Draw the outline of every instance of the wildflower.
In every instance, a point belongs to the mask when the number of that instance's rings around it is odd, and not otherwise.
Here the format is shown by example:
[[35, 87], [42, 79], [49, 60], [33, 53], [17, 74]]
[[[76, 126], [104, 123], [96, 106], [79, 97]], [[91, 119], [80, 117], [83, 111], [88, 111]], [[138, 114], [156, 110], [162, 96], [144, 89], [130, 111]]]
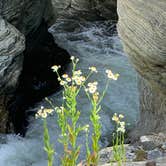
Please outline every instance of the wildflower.
[[60, 66], [55, 65], [50, 68], [54, 71], [52, 72], [57, 72], [58, 70], [61, 66], [59, 65]]
[[[84, 76], [74, 75], [76, 76], [72, 76], [74, 77], [72, 78], [75, 82], [77, 85], [81, 85], [85, 80], [85, 77]], [[79, 70], [78, 73], [79, 74], [80, 74]]]
[[43, 110], [40, 109], [37, 113], [36, 112], [35, 118], [40, 118], [38, 117], [45, 118], [47, 117], [47, 112]]
[[36, 120], [37, 118], [38, 120], [39, 116], [36, 112], [35, 117]]
[[63, 74], [62, 77], [63, 78], [67, 78], [70, 77], [66, 74]]
[[42, 117], [44, 107], [42, 105], [41, 107], [35, 115], [35, 117], [36, 119], [40, 117]]
[[60, 85], [64, 86], [65, 84], [66, 86], [67, 82], [62, 80], [60, 81]]
[[44, 109], [43, 111], [49, 114], [50, 114], [55, 110], [51, 109]]
[[81, 76], [80, 78], [83, 83], [86, 79], [84, 76]]
[[119, 127], [117, 130], [117, 132], [120, 132], [125, 133], [125, 128], [123, 128]]
[[98, 72], [96, 68], [97, 67], [91, 66], [93, 67], [89, 67], [89, 70], [93, 71], [91, 72], [96, 72], [97, 73]]
[[124, 118], [124, 115], [120, 114], [119, 113], [119, 118], [122, 119]]
[[76, 63], [80, 61], [79, 60], [77, 57], [76, 62]]
[[61, 78], [59, 76], [58, 79], [59, 83], [61, 80]]
[[117, 123], [119, 123], [119, 118], [116, 113], [115, 113], [112, 118], [112, 120], [116, 122]]
[[125, 133], [125, 122], [121, 121], [123, 122], [119, 122], [119, 127], [117, 128], [117, 132], [120, 132]]
[[76, 57], [72, 56], [69, 58], [73, 61], [75, 58]]
[[41, 115], [42, 118], [46, 118], [47, 117], [47, 113], [45, 112], [44, 111]]
[[119, 76], [118, 72], [117, 74], [113, 74], [111, 70], [106, 70], [107, 76], [109, 79], [117, 80]]
[[71, 86], [70, 88], [71, 92], [75, 93], [74, 92], [76, 91], [77, 87], [75, 86]]
[[125, 127], [125, 122], [123, 121], [119, 123], [121, 127]]
[[71, 78], [66, 78], [67, 83], [68, 82], [71, 82]]
[[61, 114], [62, 112], [63, 114], [64, 108], [65, 107], [60, 106], [62, 107], [57, 107], [55, 108], [57, 113]]
[[78, 71], [74, 71], [74, 75], [76, 75], [80, 76], [82, 73], [82, 71], [80, 70], [76, 70]]
[[75, 81], [77, 85], [81, 85], [82, 83], [82, 81], [80, 79], [76, 79]]
[[92, 94], [93, 94], [97, 91], [97, 87], [98, 83], [96, 82], [92, 82], [94, 83], [88, 83], [88, 91]]
[[99, 92], [95, 92], [93, 95], [93, 100], [97, 102], [99, 98]]
[[88, 124], [84, 126], [84, 131], [87, 132], [89, 131], [89, 125]]

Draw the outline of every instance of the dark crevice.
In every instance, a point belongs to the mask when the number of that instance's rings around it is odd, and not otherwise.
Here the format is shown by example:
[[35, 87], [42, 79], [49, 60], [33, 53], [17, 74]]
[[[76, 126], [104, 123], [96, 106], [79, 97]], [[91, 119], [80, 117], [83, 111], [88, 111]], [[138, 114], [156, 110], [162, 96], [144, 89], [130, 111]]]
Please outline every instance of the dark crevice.
[[69, 58], [69, 54], [64, 50], [58, 47], [54, 42], [52, 35], [48, 33], [48, 29], [47, 24], [43, 21], [37, 31], [31, 33], [30, 35], [26, 36], [26, 49], [24, 52], [24, 60], [22, 74], [21, 74], [18, 86], [14, 96], [8, 105], [8, 108], [11, 120], [13, 124], [15, 133], [24, 136], [28, 125], [27, 114], [26, 110], [37, 102], [41, 101], [44, 97], [50, 95], [58, 90], [59, 85], [56, 74], [51, 71], [51, 66], [56, 65], [61, 65], [62, 67], [60, 72], [62, 73], [67, 69], [67, 65], [70, 61]]

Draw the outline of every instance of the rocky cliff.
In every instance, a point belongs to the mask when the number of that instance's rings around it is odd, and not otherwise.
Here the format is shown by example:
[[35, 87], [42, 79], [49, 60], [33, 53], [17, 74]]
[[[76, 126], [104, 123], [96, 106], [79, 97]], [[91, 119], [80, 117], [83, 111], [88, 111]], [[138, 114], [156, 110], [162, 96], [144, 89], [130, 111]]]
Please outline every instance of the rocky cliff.
[[125, 51], [127, 52], [131, 61], [138, 72], [141, 76], [140, 77], [139, 85], [140, 89], [140, 104], [141, 114], [139, 126], [140, 128], [139, 132], [153, 132], [162, 130], [166, 131], [166, 127], [165, 123], [166, 119], [166, 1], [164, 0], [118, 0], [118, 11], [119, 17], [118, 30], [123, 42]]
[[7, 112], [5, 112], [4, 107], [8, 101], [9, 96], [12, 94], [17, 84], [17, 81], [22, 69], [23, 57], [22, 51], [23, 53], [25, 46], [25, 39], [23, 35], [16, 28], [0, 17], [0, 131], [6, 131], [6, 126], [7, 120], [6, 122]]
[[116, 0], [60, 0], [52, 0], [52, 7], [54, 14], [55, 18], [71, 18], [82, 19], [91, 20], [102, 19], [106, 19], [110, 18], [114, 20], [116, 19], [117, 21], [116, 3], [117, 5]]
[[25, 1], [19, 0], [0, 0], [0, 132], [4, 132], [9, 131], [6, 124], [7, 124], [9, 120], [7, 108], [8, 103], [11, 99], [17, 87], [19, 78], [22, 71], [23, 63], [23, 56], [24, 58], [23, 52], [25, 49], [25, 40], [26, 36], [32, 32], [36, 31], [44, 18], [46, 20], [51, 19], [51, 16], [49, 8], [52, 1], [42, 0], [23, 0]]
[[50, 7], [51, 5], [51, 1], [49, 0], [23, 0], [0, 0], [0, 15], [2, 15], [4, 19], [5, 19], [13, 25], [20, 31], [25, 35], [26, 35], [32, 31], [35, 31], [39, 26], [40, 25], [43, 18], [47, 20], [50, 19], [51, 15]]

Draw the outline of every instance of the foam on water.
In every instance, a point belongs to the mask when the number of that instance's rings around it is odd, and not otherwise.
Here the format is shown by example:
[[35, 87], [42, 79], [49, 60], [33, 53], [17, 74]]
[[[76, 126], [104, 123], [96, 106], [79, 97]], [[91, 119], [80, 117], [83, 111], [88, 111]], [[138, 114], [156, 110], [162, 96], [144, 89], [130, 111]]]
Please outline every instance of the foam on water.
[[[53, 34], [53, 35], [57, 44], [67, 50], [72, 55], [77, 56], [80, 60], [78, 67], [86, 73], [89, 66], [96, 66], [99, 72], [94, 76], [91, 79], [99, 82], [99, 91], [104, 88], [106, 79], [105, 70], [110, 69], [116, 73], [120, 73], [120, 78], [116, 81], [112, 81], [104, 99], [102, 103], [101, 119], [102, 127], [102, 132], [101, 147], [107, 146], [110, 140], [109, 138], [113, 129], [111, 118], [114, 112], [123, 113], [127, 122], [134, 125], [138, 115], [138, 96], [136, 78], [136, 73], [129, 63], [124, 53], [123, 53], [120, 41], [115, 31], [115, 25], [108, 21], [102, 22], [78, 22], [75, 20], [60, 20], [48, 30]], [[47, 165], [46, 156], [43, 150], [42, 136], [43, 132], [42, 127], [42, 121], [38, 119], [39, 120], [33, 120], [27, 133], [26, 138], [21, 138], [8, 134], [6, 143], [0, 145], [0, 166], [43, 166]], [[59, 129], [56, 123], [56, 114], [48, 118], [48, 124], [52, 142], [55, 143], [55, 166], [59, 166], [59, 158], [62, 152], [62, 146], [57, 142]], [[85, 97], [85, 93], [81, 93], [79, 97], [79, 108], [82, 110], [79, 124], [85, 124], [89, 122], [89, 111], [90, 105]], [[61, 92], [60, 92], [50, 97], [54, 104], [59, 106], [61, 102]], [[83, 133], [81, 133], [77, 141], [81, 144], [85, 144], [85, 138]], [[86, 149], [82, 148], [81, 155], [84, 159]], [[44, 101], [40, 104], [48, 107], [48, 103]]]

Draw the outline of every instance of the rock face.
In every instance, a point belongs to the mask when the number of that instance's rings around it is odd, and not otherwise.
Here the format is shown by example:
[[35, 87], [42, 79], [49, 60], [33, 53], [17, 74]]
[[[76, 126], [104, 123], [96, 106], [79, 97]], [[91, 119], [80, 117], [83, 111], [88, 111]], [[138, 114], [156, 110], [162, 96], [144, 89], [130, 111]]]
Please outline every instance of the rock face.
[[149, 0], [118, 0], [118, 13], [119, 17], [118, 30], [121, 38], [123, 42], [125, 51], [127, 52], [131, 61], [138, 72], [141, 76], [140, 77], [139, 85], [140, 91], [140, 103], [141, 115], [139, 125], [141, 133], [147, 133], [153, 131], [166, 131], [166, 127], [165, 123], [166, 119], [166, 4], [165, 0]]
[[4, 16], [2, 17], [4, 18], [18, 29], [25, 35], [27, 35], [29, 32], [34, 31], [37, 29], [41, 22], [43, 18], [47, 20], [50, 19], [51, 13], [50, 9], [51, 3], [51, 1], [49, 0], [7, 0], [0, 0], [0, 15]]
[[60, 0], [62, 1], [56, 0], [52, 0], [52, 7], [54, 12], [54, 16], [57, 18], [72, 18], [81, 19], [92, 20], [101, 18], [108, 19], [106, 18], [116, 19], [116, 0], [76, 0]]
[[25, 45], [25, 39], [23, 35], [13, 26], [6, 21], [1, 18], [3, 17], [0, 17], [0, 130], [1, 132], [5, 132], [7, 130], [6, 127], [7, 112], [3, 109], [5, 108], [8, 101], [8, 100], [15, 89], [17, 82], [19, 76], [21, 72], [23, 59], [23, 55], [22, 52], [24, 51]]
[[109, 19], [111, 18], [112, 19], [116, 21], [117, 19], [117, 10], [116, 12], [117, 8], [117, 0], [92, 0], [92, 5], [95, 10], [96, 8], [96, 12], [99, 13], [97, 14], [104, 18]]
[[9, 131], [6, 126], [11, 126], [8, 124], [9, 118], [8, 111], [5, 111], [8, 109], [7, 106], [12, 97], [15, 91], [18, 84], [18, 80], [22, 70], [23, 64], [23, 53], [25, 46], [25, 36], [34, 31], [39, 27], [43, 19], [47, 21], [47, 20], [51, 19], [51, 10], [49, 10], [51, 5], [51, 1], [45, 0], [23, 0], [25, 1], [19, 0], [0, 0], [0, 131], [1, 133]]

